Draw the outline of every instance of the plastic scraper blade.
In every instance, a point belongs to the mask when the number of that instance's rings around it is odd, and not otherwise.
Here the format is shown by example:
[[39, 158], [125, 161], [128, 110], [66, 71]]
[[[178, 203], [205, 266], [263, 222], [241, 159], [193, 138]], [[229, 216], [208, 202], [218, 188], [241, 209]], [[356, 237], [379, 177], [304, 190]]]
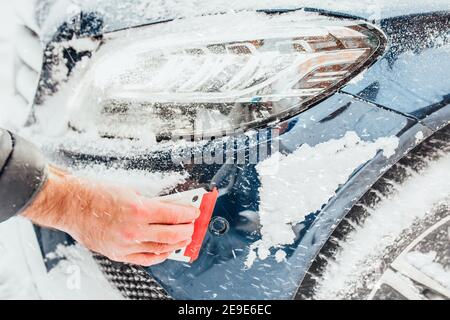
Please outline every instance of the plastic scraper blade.
[[187, 191], [166, 196], [159, 198], [163, 201], [184, 205], [191, 205], [200, 209], [200, 214], [194, 223], [194, 231], [191, 242], [184, 248], [176, 251], [171, 254], [168, 259], [179, 261], [192, 263], [198, 258], [214, 209], [218, 195], [218, 191], [216, 187], [210, 192], [202, 188]]

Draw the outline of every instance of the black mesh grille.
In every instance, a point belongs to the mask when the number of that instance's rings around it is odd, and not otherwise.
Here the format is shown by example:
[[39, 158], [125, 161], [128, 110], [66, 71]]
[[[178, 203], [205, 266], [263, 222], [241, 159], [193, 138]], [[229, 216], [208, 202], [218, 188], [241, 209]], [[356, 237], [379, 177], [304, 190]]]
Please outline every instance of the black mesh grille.
[[125, 298], [133, 300], [170, 300], [171, 298], [165, 290], [141, 267], [133, 265], [114, 262], [103, 256], [94, 254], [94, 257], [108, 281], [121, 292], [121, 293]]

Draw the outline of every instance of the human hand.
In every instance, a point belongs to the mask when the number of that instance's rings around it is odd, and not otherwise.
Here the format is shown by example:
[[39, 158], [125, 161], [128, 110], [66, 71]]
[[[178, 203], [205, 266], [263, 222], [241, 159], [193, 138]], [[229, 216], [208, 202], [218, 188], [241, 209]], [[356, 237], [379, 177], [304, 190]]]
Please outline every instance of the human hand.
[[191, 206], [183, 206], [146, 198], [129, 189], [105, 184], [75, 177], [51, 166], [48, 180], [31, 205], [22, 214], [37, 224], [66, 232], [89, 249], [116, 261], [148, 266], [160, 263], [167, 259], [171, 252], [184, 247], [190, 242], [194, 229], [193, 221], [199, 216], [199, 210]]

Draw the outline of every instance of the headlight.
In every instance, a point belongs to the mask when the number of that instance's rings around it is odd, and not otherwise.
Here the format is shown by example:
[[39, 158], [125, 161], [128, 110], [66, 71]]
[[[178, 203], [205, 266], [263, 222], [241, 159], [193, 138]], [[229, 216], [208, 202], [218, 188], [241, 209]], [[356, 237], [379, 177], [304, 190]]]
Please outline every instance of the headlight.
[[384, 48], [385, 39], [379, 30], [364, 22], [297, 11], [283, 14], [247, 13], [220, 15], [187, 20], [178, 20], [167, 23], [104, 35], [103, 43], [91, 59], [70, 103], [70, 125], [80, 131], [94, 129], [103, 136], [161, 140], [176, 137], [203, 137], [219, 136], [258, 127], [293, 116], [333, 93], [375, 59]]

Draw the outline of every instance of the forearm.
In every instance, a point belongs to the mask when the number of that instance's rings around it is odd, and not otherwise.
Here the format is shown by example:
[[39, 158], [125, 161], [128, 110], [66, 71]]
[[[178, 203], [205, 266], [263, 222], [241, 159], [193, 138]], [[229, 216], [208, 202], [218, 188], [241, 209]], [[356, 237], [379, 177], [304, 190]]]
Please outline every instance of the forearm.
[[40, 226], [54, 228], [65, 231], [64, 225], [67, 225], [68, 213], [73, 205], [74, 201], [83, 197], [81, 188], [76, 188], [76, 180], [71, 176], [59, 169], [53, 166], [49, 166], [47, 179], [40, 191], [30, 205], [23, 211], [22, 215], [29, 219]]

